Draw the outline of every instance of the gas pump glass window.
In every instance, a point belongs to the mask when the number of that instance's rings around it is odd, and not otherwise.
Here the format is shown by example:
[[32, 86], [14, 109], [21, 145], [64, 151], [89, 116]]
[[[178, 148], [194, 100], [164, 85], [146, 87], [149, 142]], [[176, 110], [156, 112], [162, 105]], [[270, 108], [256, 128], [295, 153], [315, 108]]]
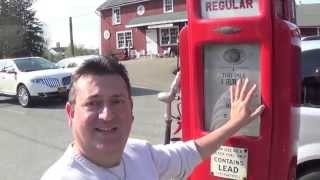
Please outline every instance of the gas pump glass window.
[[233, 17], [238, 16], [236, 17], [243, 16], [241, 17], [255, 16], [259, 15], [259, 0], [201, 0], [201, 17], [205, 19], [216, 18], [220, 18]]
[[[253, 83], [257, 84], [257, 90], [253, 98], [251, 106], [256, 107], [261, 104], [260, 79], [260, 46], [257, 44], [208, 44], [204, 46], [204, 83], [205, 95], [204, 99], [205, 111], [205, 116], [204, 129], [207, 131], [213, 131], [225, 123], [229, 119], [230, 109], [230, 103], [229, 86], [235, 84], [238, 79], [248, 78]], [[260, 135], [260, 119], [253, 122], [240, 130], [239, 134], [256, 137]]]

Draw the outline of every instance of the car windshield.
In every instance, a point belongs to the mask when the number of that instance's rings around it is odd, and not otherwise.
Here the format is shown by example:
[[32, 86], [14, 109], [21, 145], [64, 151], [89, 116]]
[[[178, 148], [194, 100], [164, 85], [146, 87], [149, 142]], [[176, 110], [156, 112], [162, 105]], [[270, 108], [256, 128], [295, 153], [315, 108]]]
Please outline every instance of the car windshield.
[[53, 69], [57, 69], [58, 67], [54, 64], [43, 58], [37, 57], [33, 58], [23, 58], [14, 60], [15, 63], [20, 71], [25, 72], [36, 71], [40, 70]]

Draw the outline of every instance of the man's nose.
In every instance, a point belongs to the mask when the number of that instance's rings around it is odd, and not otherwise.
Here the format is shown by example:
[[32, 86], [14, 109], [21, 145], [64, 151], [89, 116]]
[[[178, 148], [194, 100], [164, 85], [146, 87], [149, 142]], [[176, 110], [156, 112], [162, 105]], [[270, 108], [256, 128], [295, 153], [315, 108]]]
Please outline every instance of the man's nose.
[[104, 105], [99, 114], [99, 119], [106, 120], [106, 121], [111, 120], [113, 119], [114, 113], [111, 107], [107, 105]]

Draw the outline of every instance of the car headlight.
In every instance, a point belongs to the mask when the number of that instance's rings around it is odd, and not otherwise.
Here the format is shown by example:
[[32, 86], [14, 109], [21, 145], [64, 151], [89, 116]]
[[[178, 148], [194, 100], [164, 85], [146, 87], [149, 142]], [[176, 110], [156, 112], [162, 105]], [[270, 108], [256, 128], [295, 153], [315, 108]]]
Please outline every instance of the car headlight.
[[42, 78], [38, 78], [36, 79], [32, 79], [31, 82], [34, 83], [38, 84], [43, 83], [44, 80]]

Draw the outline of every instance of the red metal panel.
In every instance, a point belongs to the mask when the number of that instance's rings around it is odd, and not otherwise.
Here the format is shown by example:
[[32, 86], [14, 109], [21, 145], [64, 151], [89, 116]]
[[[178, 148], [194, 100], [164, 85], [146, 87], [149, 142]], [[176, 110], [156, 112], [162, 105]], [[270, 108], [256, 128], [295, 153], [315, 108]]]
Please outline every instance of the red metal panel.
[[188, 31], [188, 26], [186, 26], [180, 31], [179, 42], [180, 42], [179, 49], [180, 55], [179, 53], [179, 57], [181, 76], [181, 98], [182, 96], [181, 102], [182, 112], [181, 116], [182, 122], [182, 129], [184, 129], [184, 131], [182, 131], [182, 135], [184, 140], [189, 140], [192, 136], [191, 131], [186, 131], [189, 127], [193, 127], [194, 126], [190, 123], [194, 122], [189, 120], [185, 121], [184, 120], [184, 119], [188, 119], [190, 116], [190, 109], [188, 108], [184, 109], [184, 107], [188, 107], [190, 103], [190, 98], [189, 75], [189, 69], [188, 64], [189, 66], [188, 52], [190, 51], [187, 51], [188, 47], [188, 34], [187, 29]]
[[273, 33], [274, 31], [273, 42], [274, 52], [272, 70], [273, 77], [272, 78], [273, 87], [272, 91], [273, 107], [273, 128], [271, 140], [272, 141], [270, 154], [272, 154], [270, 161], [270, 179], [287, 179], [289, 180], [294, 179], [296, 170], [297, 159], [296, 154], [298, 128], [297, 127], [298, 116], [294, 116], [298, 114], [296, 108], [300, 106], [300, 66], [300, 50], [299, 43], [300, 39], [297, 26], [287, 21], [284, 21], [276, 17], [274, 20]]

